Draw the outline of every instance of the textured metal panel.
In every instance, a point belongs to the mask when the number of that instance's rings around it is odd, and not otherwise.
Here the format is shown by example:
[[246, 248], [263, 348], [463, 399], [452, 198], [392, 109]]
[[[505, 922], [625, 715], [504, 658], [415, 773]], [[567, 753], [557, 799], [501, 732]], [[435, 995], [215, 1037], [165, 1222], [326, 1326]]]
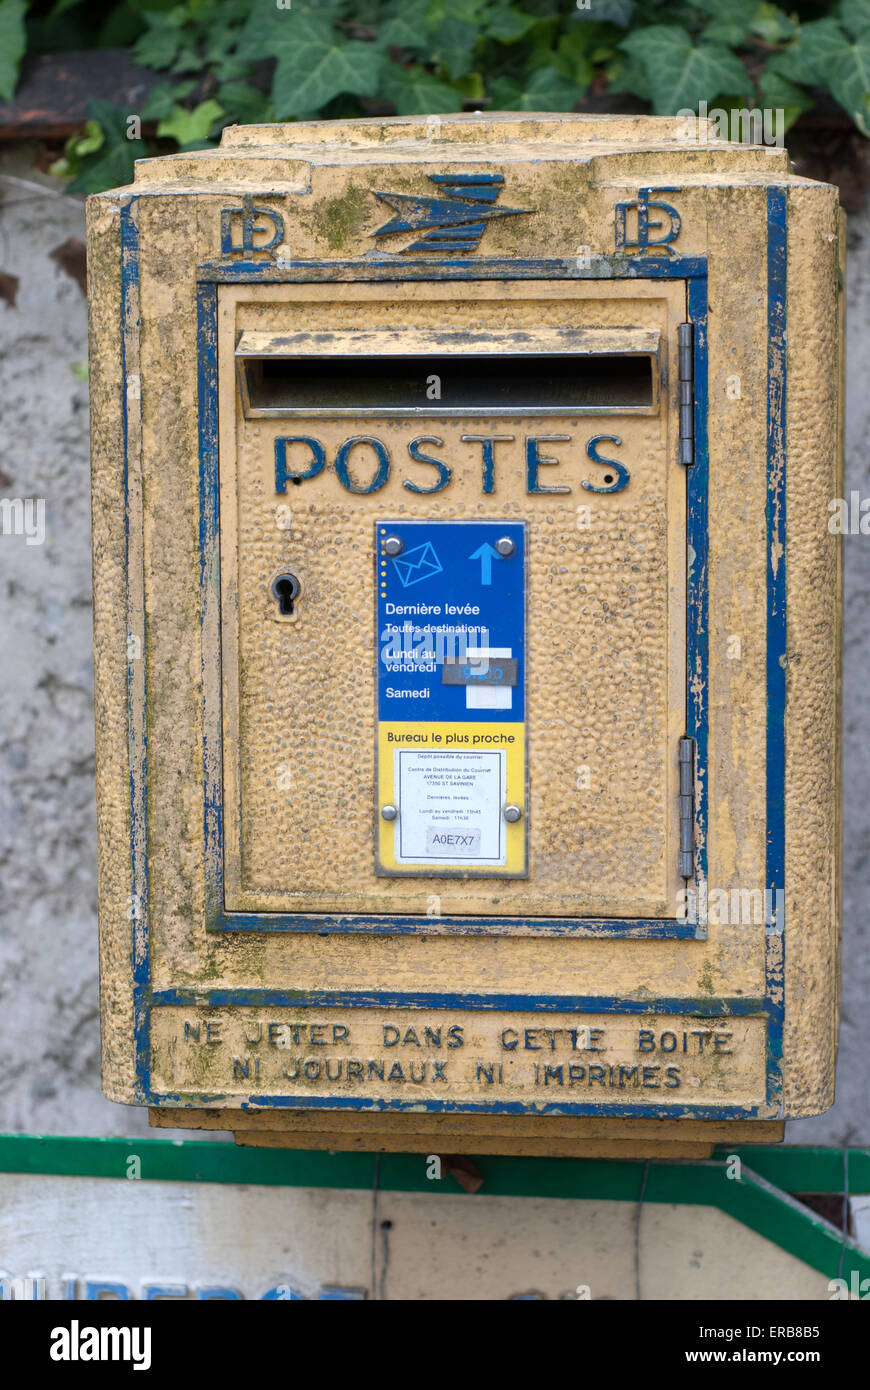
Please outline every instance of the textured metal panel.
[[[517, 286], [510, 297], [475, 286], [457, 303], [432, 286], [409, 302], [397, 287], [343, 289], [340, 302], [317, 290], [221, 291], [224, 368], [230, 383], [223, 392], [222, 523], [224, 576], [225, 736], [240, 728], [237, 771], [230, 741], [224, 769], [227, 816], [226, 899], [228, 910], [431, 913], [431, 895], [438, 894], [440, 914], [673, 916], [677, 888], [676, 741], [684, 727], [683, 480], [673, 462], [673, 412], [656, 417], [550, 418], [542, 424], [482, 419], [292, 421], [239, 420], [236, 453], [227, 441], [234, 426], [232, 342], [253, 323], [326, 332], [408, 322], [419, 337], [428, 325], [475, 325], [482, 316], [515, 331], [584, 323], [648, 327], [672, 343], [685, 306], [683, 286], [643, 288], [631, 282], [589, 291]], [[372, 835], [374, 792], [372, 523], [398, 509], [410, 518], [529, 517], [530, 850], [534, 882], [456, 888], [433, 875], [425, 887], [375, 881]], [[357, 434], [381, 437], [394, 458], [389, 482], [373, 494], [349, 496], [330, 468], [275, 497], [274, 438], [289, 433], [321, 439], [331, 461], [342, 441]], [[454, 473], [449, 489], [417, 501], [404, 480], [430, 487], [432, 471], [408, 459], [407, 441], [421, 434], [438, 436]], [[623, 442], [600, 447], [632, 470], [632, 487], [608, 497], [582, 490], [581, 480], [614, 476], [586, 457], [585, 442], [603, 432]], [[541, 445], [541, 453], [564, 460], [540, 469], [541, 485], [570, 491], [529, 496], [523, 440], [537, 434], [570, 436], [571, 443]], [[305, 593], [291, 622], [281, 621], [268, 585], [284, 568], [298, 572]], [[514, 436], [495, 446], [495, 492], [482, 493], [482, 445], [461, 440], [467, 434]], [[368, 478], [372, 463], [364, 460], [358, 476]]]
[[90, 298], [90, 334], [102, 351], [92, 354], [90, 372], [92, 473], [91, 478], [93, 554], [96, 732], [96, 765], [101, 987], [101, 1033], [104, 1090], [112, 1098], [127, 1099], [135, 1084], [135, 1071], [129, 909], [132, 898], [127, 686], [129, 651], [125, 601], [126, 573], [125, 517], [118, 503], [125, 493], [125, 429], [121, 340], [123, 332], [119, 207], [104, 200], [88, 205], [88, 229], [91, 276], [101, 291]]
[[784, 445], [788, 461], [784, 503], [787, 509], [784, 562], [789, 614], [784, 655], [785, 717], [784, 782], [786, 968], [785, 972], [784, 1103], [788, 1115], [813, 1114], [833, 1101], [838, 1012], [839, 862], [840, 856], [839, 663], [842, 611], [840, 556], [842, 541], [827, 530], [831, 498], [842, 496], [838, 400], [840, 369], [838, 346], [839, 316], [837, 276], [839, 223], [835, 188], [820, 185], [788, 193], [788, 399]]

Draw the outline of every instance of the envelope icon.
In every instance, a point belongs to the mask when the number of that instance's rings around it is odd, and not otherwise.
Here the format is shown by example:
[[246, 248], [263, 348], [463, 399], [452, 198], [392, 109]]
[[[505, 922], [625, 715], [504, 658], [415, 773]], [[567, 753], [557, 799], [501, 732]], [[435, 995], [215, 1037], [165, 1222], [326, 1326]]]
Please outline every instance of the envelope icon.
[[397, 556], [393, 562], [402, 585], [406, 588], [442, 572], [443, 568], [431, 543], [426, 542]]

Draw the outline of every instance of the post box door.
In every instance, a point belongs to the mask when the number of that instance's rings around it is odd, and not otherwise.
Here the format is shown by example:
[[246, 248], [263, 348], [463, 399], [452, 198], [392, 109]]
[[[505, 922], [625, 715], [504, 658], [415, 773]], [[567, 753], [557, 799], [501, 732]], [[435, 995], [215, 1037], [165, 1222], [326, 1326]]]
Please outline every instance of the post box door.
[[445, 919], [492, 918], [521, 933], [530, 921], [674, 919], [687, 866], [680, 859], [680, 747], [686, 731], [686, 476], [679, 460], [678, 328], [685, 318], [685, 289], [679, 282], [574, 282], [444, 285], [255, 285], [223, 285], [219, 289], [221, 697], [212, 774], [222, 813], [220, 909], [239, 924], [265, 914], [287, 926], [312, 914], [390, 923], [419, 917], [434, 932]]

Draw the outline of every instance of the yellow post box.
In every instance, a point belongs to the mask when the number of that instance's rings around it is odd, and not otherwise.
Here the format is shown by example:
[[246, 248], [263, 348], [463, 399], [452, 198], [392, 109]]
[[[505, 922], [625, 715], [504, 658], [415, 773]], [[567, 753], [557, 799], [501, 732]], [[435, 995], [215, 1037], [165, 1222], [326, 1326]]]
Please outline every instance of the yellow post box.
[[304, 1147], [569, 1154], [706, 1153], [714, 1142], [779, 1138], [784, 1117], [816, 1114], [832, 1102], [838, 1007], [839, 554], [827, 506], [840, 489], [840, 228], [836, 189], [793, 175], [784, 150], [688, 138], [680, 120], [552, 115], [480, 115], [229, 128], [219, 149], [139, 162], [134, 185], [89, 199], [103, 1076], [109, 1098], [150, 1107], [155, 1124], [233, 1129], [239, 1142]]

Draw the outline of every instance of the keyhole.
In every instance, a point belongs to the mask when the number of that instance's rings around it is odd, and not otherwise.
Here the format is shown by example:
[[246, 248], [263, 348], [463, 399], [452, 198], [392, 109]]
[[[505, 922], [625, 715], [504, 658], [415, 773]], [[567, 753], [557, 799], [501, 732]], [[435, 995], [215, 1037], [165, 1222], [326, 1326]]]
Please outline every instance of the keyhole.
[[301, 589], [300, 580], [293, 574], [288, 572], [280, 575], [275, 579], [272, 585], [272, 592], [278, 601], [280, 615], [285, 616], [290, 616], [294, 614], [294, 605]]

